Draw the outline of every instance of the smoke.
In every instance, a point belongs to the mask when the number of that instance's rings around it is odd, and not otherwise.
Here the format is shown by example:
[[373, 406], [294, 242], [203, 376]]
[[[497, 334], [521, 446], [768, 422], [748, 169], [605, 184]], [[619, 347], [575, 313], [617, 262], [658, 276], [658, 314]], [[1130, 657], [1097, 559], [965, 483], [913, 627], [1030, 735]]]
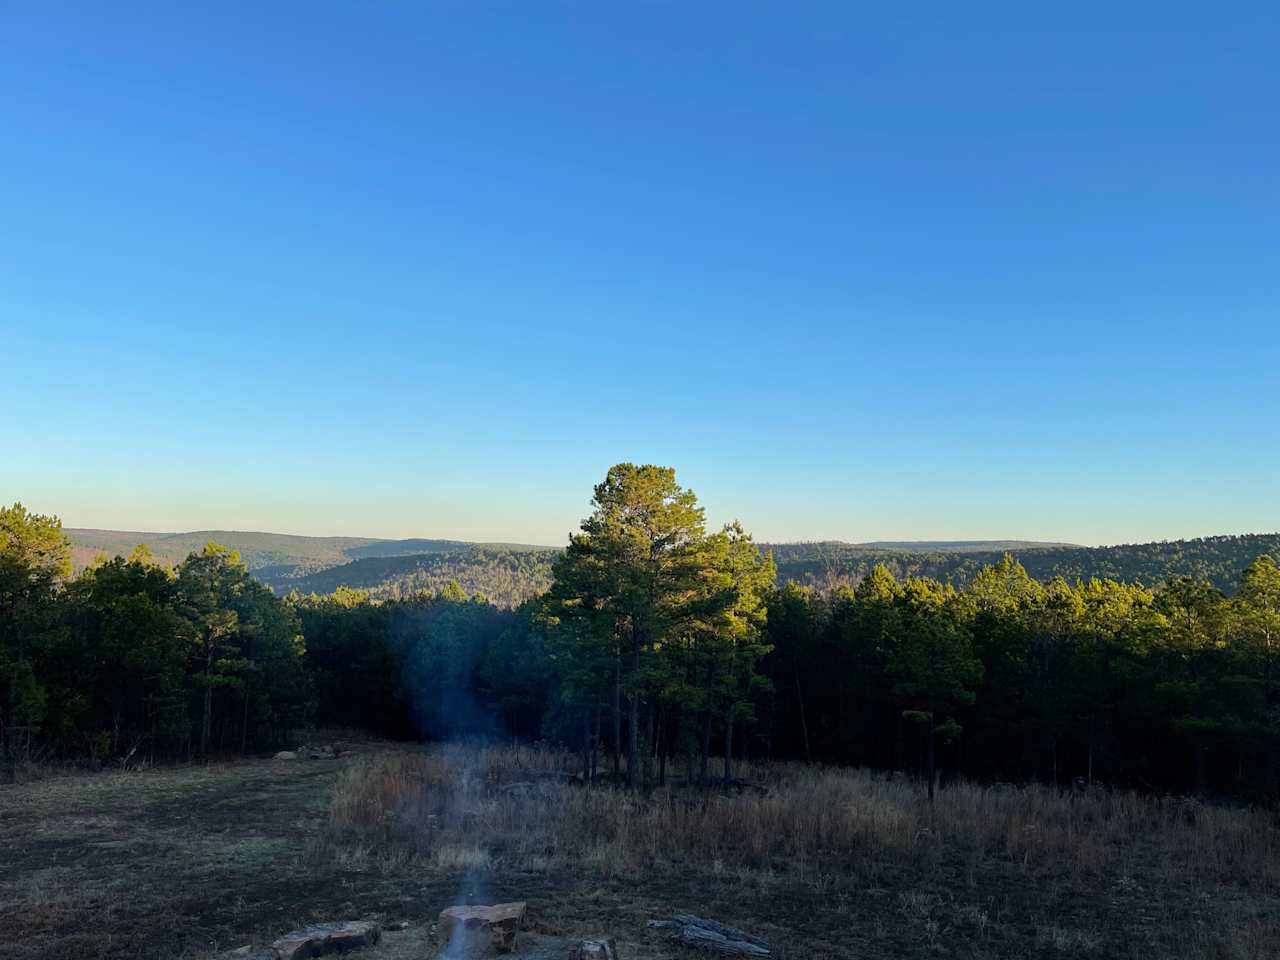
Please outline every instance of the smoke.
[[477, 695], [477, 680], [487, 654], [489, 638], [495, 633], [489, 621], [494, 614], [493, 609], [481, 604], [437, 600], [424, 604], [403, 608], [393, 627], [396, 646], [403, 651], [404, 672], [401, 677], [402, 692], [410, 709], [416, 733], [422, 738], [447, 743], [470, 741], [489, 742], [502, 738], [505, 733], [498, 717], [481, 702]]
[[[483, 835], [481, 808], [489, 788], [490, 762], [486, 745], [505, 738], [501, 720], [479, 699], [477, 679], [488, 651], [488, 641], [495, 633], [489, 621], [494, 611], [482, 604], [440, 600], [404, 607], [394, 626], [396, 643], [403, 652], [402, 692], [411, 710], [416, 732], [443, 753], [450, 776], [445, 819], [460, 825], [474, 850], [458, 850], [461, 873], [452, 905], [488, 905], [492, 903], [487, 852], [489, 838]], [[462, 960], [488, 942], [481, 933], [457, 923], [440, 956], [444, 960]]]
[[[457, 822], [479, 824], [475, 807], [482, 799], [488, 778], [488, 754], [478, 742], [451, 744], [447, 747], [451, 769], [457, 763], [455, 779], [451, 793], [452, 815]], [[453, 905], [487, 905], [491, 902], [486, 863], [471, 861], [465, 864]], [[464, 960], [474, 945], [469, 943], [466, 923], [457, 923], [441, 956], [442, 960]], [[482, 844], [485, 838], [477, 837], [477, 845]]]

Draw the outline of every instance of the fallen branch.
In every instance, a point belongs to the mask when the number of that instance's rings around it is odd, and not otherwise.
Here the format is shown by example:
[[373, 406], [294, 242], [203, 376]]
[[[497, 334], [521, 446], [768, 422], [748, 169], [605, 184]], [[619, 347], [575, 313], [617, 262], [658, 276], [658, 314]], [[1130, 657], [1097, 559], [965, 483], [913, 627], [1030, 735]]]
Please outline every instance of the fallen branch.
[[684, 946], [732, 957], [771, 957], [771, 948], [766, 942], [739, 929], [718, 922], [689, 915], [677, 915], [665, 920], [656, 919], [648, 921], [647, 927], [674, 929], [679, 942]]
[[761, 784], [750, 781], [739, 779], [734, 779], [730, 781], [732, 787], [736, 788], [741, 792], [752, 792], [761, 797], [769, 795], [769, 788]]

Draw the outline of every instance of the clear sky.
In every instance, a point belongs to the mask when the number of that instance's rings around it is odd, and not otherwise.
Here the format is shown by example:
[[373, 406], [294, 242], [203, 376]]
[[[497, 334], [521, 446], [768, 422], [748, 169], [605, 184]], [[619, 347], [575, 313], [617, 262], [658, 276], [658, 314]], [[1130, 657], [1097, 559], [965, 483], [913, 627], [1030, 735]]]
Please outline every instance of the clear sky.
[[59, 514], [68, 525], [157, 530], [223, 528], [379, 536], [435, 536], [559, 543], [587, 511], [591, 485], [617, 460], [673, 464], [719, 522], [738, 516], [760, 539], [1035, 538], [1097, 543], [1280, 529], [1280, 6], [1217, 4], [980, 4], [505, 3], [69, 3], [44, 0], [0, 5], [0, 499]]

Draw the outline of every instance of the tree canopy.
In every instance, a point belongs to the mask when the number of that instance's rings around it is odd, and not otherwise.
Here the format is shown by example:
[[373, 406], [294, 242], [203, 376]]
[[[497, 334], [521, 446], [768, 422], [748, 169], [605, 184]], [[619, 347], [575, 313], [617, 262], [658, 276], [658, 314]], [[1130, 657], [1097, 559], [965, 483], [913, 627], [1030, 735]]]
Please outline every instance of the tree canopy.
[[[612, 467], [594, 490], [590, 512], [562, 552], [513, 551], [516, 563], [544, 563], [538, 588], [493, 596], [445, 572], [462, 569], [445, 560], [420, 587], [391, 594], [336, 584], [328, 594], [276, 596], [231, 549], [209, 542], [172, 564], [144, 548], [91, 563], [73, 575], [71, 546], [57, 518], [30, 513], [20, 503], [0, 510], [0, 744], [6, 766], [47, 755], [101, 761], [141, 753], [158, 759], [272, 748], [311, 724], [351, 726], [408, 738], [540, 737], [581, 750], [584, 777], [613, 776], [639, 787], [679, 777], [694, 784], [731, 781], [736, 760], [757, 755], [865, 765], [918, 775], [928, 791], [951, 778], [1098, 782], [1275, 800], [1280, 792], [1280, 552], [1258, 551], [1228, 575], [1225, 566], [1267, 538], [1240, 538], [1115, 549], [1114, 557], [1177, 555], [1162, 577], [1071, 576], [1023, 562], [1028, 550], [991, 557], [971, 549], [941, 577], [911, 567], [902, 551], [881, 551], [886, 561], [850, 568], [828, 547], [823, 576], [791, 576], [820, 551], [761, 547], [738, 522], [708, 531], [702, 505], [668, 467], [623, 463]], [[1083, 556], [1058, 547], [1034, 558]], [[1188, 572], [1206, 549], [1218, 560]], [[372, 556], [369, 563], [413, 558]]]

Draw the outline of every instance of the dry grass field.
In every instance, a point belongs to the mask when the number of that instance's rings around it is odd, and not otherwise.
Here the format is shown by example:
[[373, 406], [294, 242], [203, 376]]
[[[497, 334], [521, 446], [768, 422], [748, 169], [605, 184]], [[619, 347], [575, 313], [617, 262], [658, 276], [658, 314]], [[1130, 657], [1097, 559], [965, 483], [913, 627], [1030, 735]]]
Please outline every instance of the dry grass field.
[[210, 956], [314, 920], [377, 915], [426, 927], [442, 907], [461, 900], [528, 899], [535, 930], [559, 934], [614, 933], [630, 958], [668, 957], [671, 950], [645, 919], [687, 911], [741, 926], [773, 942], [782, 958], [1023, 957], [1261, 958], [1280, 956], [1280, 822], [1274, 813], [1115, 793], [956, 785], [942, 792], [932, 812], [917, 786], [864, 772], [777, 764], [743, 771], [769, 791], [724, 797], [671, 787], [640, 796], [568, 780], [576, 758], [536, 749], [409, 749], [366, 743], [352, 756], [320, 761], [256, 761], [46, 779], [0, 789], [0, 959], [9, 960]]

